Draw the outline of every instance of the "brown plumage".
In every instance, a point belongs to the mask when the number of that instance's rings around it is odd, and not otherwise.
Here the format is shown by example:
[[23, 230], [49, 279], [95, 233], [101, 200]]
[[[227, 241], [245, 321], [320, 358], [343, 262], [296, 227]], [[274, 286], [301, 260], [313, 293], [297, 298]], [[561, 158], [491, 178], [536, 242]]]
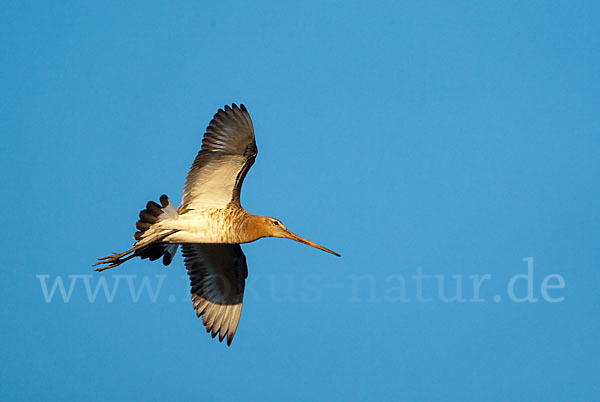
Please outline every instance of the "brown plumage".
[[291, 239], [338, 256], [335, 252], [303, 238], [291, 232], [278, 219], [250, 214], [241, 207], [240, 197], [243, 180], [256, 159], [258, 151], [256, 146], [252, 121], [246, 107], [234, 105], [218, 110], [206, 130], [201, 148], [192, 165], [185, 184], [181, 206], [176, 210], [166, 195], [160, 196], [160, 205], [152, 201], [148, 202], [145, 209], [140, 212], [134, 236], [136, 241], [132, 249], [103, 258], [95, 265], [105, 265], [95, 270], [100, 271], [115, 267], [136, 256], [153, 260], [163, 257], [163, 263], [168, 266], [180, 244], [190, 280], [193, 306], [209, 333], [230, 345], [236, 332], [241, 313], [246, 278], [248, 274], [246, 259], [239, 244], [252, 242], [264, 237], [278, 237]]

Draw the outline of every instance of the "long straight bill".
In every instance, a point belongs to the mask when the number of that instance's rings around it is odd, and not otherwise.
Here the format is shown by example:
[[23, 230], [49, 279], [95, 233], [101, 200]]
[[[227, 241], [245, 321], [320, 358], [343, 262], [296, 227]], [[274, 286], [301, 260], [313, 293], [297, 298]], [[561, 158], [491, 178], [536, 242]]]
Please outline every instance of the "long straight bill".
[[336, 256], [341, 257], [341, 255], [335, 252], [317, 244], [313, 242], [303, 238], [293, 233], [288, 230], [287, 232], [288, 236], [287, 235], [288, 238], [309, 246], [316, 248], [323, 251], [327, 252]]

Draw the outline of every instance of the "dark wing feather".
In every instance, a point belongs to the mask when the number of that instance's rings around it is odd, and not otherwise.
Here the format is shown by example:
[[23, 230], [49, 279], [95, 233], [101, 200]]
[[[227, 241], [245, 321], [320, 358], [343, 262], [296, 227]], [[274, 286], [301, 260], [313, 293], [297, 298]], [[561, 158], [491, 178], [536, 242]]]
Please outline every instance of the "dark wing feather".
[[213, 339], [218, 333], [220, 342], [227, 336], [227, 345], [231, 344], [237, 328], [241, 314], [245, 281], [248, 273], [245, 256], [239, 244], [182, 244], [182, 251], [190, 280], [193, 306], [198, 317], [202, 317], [202, 322], [208, 332], [212, 332]]
[[249, 113], [243, 104], [239, 107], [235, 103], [231, 107], [227, 106], [223, 109], [219, 109], [208, 126], [202, 142], [202, 147], [192, 165], [186, 181], [182, 203], [179, 212], [191, 209], [222, 208], [232, 202], [239, 204], [241, 188], [245, 176], [255, 160], [258, 151], [256, 146], [253, 126]]

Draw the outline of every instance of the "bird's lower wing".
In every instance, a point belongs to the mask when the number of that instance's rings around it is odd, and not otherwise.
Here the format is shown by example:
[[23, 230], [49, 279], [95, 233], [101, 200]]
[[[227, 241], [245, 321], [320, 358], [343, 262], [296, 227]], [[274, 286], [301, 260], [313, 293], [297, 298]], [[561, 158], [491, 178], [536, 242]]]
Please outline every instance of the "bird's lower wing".
[[193, 306], [198, 317], [202, 317], [202, 322], [208, 332], [212, 332], [213, 339], [218, 333], [220, 342], [227, 336], [227, 345], [231, 344], [237, 328], [241, 314], [245, 281], [247, 274], [247, 268], [245, 256], [239, 244], [182, 244], [182, 251], [190, 280]]

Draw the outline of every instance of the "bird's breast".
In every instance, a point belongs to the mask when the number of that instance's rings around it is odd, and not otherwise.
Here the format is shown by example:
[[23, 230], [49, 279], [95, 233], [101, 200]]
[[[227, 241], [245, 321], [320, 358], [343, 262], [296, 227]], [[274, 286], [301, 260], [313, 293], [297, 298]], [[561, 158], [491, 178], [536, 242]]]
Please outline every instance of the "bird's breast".
[[224, 209], [214, 209], [190, 210], [183, 214], [169, 225], [169, 229], [176, 229], [180, 231], [169, 238], [169, 242], [218, 243], [244, 243], [244, 231], [245, 211], [235, 208], [226, 208]]

